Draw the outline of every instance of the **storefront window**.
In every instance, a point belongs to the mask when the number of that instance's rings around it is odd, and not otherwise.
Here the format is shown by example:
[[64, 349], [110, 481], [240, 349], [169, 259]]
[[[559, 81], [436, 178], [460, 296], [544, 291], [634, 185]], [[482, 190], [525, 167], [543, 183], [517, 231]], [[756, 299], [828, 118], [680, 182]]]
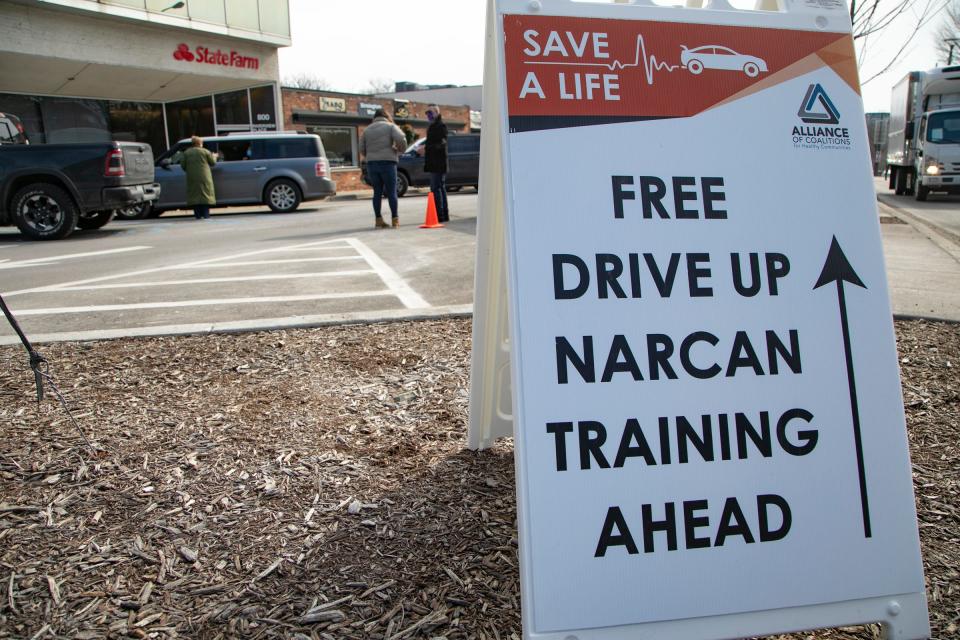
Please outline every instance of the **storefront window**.
[[213, 101], [210, 96], [169, 103], [166, 104], [166, 113], [169, 138], [171, 143], [195, 135], [205, 136], [214, 135]]
[[252, 124], [254, 130], [264, 130], [271, 131], [277, 129], [276, 111], [274, 97], [274, 85], [265, 86], [253, 88], [249, 90], [253, 120]]
[[329, 164], [332, 168], [357, 166], [356, 161], [357, 131], [355, 127], [335, 127], [313, 126], [307, 128], [309, 132], [317, 135], [321, 138]]
[[244, 90], [215, 95], [216, 117], [218, 127], [222, 125], [246, 125], [248, 128], [250, 124], [250, 112], [249, 108], [248, 91]]
[[21, 95], [0, 93], [0, 112], [10, 113], [18, 117], [27, 134], [29, 141], [34, 144], [41, 144], [45, 142], [45, 138], [39, 106], [39, 98]]
[[102, 101], [79, 99], [55, 98], [40, 98], [40, 109], [47, 143], [66, 143], [105, 142], [111, 140], [106, 103]]
[[155, 156], [163, 152], [167, 147], [163, 119], [163, 106], [158, 104], [131, 102], [118, 102], [112, 101], [108, 103], [111, 135], [114, 140], [125, 141], [145, 142], [150, 144]]

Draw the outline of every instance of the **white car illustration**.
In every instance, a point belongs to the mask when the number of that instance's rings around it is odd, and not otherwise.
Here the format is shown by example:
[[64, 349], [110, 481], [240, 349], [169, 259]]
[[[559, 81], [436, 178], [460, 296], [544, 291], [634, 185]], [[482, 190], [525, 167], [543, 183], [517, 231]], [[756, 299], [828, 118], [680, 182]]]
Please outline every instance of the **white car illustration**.
[[727, 47], [716, 45], [705, 45], [690, 49], [681, 45], [683, 50], [680, 56], [681, 65], [695, 75], [699, 75], [705, 69], [742, 71], [745, 75], [751, 78], [757, 77], [759, 73], [768, 71], [767, 64], [763, 59], [753, 56], [741, 54]]

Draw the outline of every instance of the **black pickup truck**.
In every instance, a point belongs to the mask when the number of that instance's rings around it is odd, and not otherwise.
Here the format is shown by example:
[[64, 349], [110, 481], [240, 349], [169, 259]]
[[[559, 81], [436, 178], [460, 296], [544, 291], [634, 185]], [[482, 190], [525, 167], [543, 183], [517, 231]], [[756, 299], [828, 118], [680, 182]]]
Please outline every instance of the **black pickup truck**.
[[24, 236], [37, 240], [64, 239], [76, 229], [97, 229], [108, 223], [118, 208], [156, 199], [161, 188], [154, 180], [153, 154], [149, 144], [132, 142], [111, 142], [29, 145], [18, 120], [9, 114], [0, 113], [0, 225], [16, 225]]

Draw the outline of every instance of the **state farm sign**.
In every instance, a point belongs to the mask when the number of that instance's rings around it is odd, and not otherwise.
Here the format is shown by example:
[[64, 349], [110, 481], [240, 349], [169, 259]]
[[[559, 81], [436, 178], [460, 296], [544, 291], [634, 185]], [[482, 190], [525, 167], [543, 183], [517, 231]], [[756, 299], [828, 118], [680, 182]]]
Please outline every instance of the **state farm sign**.
[[233, 50], [225, 51], [218, 49], [214, 50], [199, 45], [192, 50], [186, 44], [180, 43], [173, 54], [174, 59], [180, 61], [240, 68], [258, 70], [260, 63], [259, 58], [243, 55]]

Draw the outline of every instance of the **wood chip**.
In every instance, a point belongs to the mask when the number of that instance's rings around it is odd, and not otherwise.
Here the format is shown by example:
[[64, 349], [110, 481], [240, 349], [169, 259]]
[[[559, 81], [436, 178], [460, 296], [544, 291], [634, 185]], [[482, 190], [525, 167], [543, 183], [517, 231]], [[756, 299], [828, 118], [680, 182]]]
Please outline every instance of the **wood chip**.
[[[517, 639], [521, 637], [513, 452], [509, 438], [480, 453], [465, 451], [471, 336], [470, 319], [444, 319], [267, 332], [44, 344], [41, 350], [88, 435], [105, 449], [94, 457], [55, 403], [36, 405], [33, 378], [22, 348], [0, 345], [0, 589], [0, 636], [15, 638], [191, 637], [312, 638], [327, 640]], [[960, 617], [960, 385], [960, 325], [919, 321], [895, 322], [933, 638], [955, 638]], [[779, 636], [779, 640], [874, 640], [880, 627], [868, 625]]]

